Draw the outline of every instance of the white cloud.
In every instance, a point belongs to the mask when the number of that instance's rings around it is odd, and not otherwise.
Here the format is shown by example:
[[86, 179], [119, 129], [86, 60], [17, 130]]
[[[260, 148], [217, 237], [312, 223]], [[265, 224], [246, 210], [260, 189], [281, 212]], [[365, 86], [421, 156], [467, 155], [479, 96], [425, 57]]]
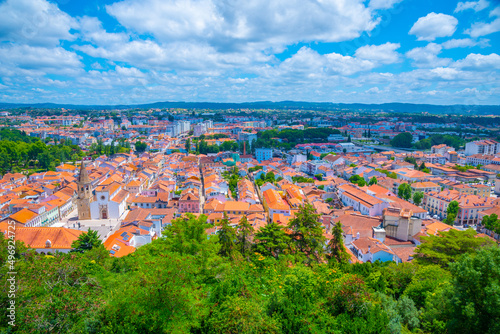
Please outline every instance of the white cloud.
[[170, 43], [176, 41], [207, 41], [209, 45], [223, 52], [252, 48], [280, 50], [287, 45], [303, 41], [335, 42], [349, 40], [360, 36], [361, 32], [369, 32], [377, 25], [380, 19], [374, 18], [372, 11], [359, 0], [339, 0], [323, 1], [301, 0], [256, 0], [252, 1], [244, 0], [225, 1], [219, 0], [176, 0], [172, 1], [152, 0], [127, 0], [106, 6], [108, 13], [116, 18], [122, 25], [135, 32], [152, 34], [161, 43]]
[[455, 32], [458, 21], [455, 17], [448, 15], [439, 13], [439, 14], [432, 12], [427, 15], [427, 16], [419, 18], [415, 24], [411, 27], [409, 34], [416, 35], [418, 40], [425, 41], [432, 41], [439, 37], [445, 37], [452, 36]]
[[438, 67], [430, 70], [430, 73], [437, 76], [438, 77], [445, 80], [454, 80], [458, 79], [461, 74], [457, 69], [451, 68], [442, 67]]
[[414, 65], [418, 67], [428, 68], [432, 67], [447, 66], [452, 60], [448, 58], [440, 58], [436, 56], [441, 52], [442, 48], [439, 44], [434, 43], [430, 43], [424, 47], [415, 48], [407, 52], [406, 56], [414, 61]]
[[403, 0], [370, 0], [369, 4], [369, 8], [376, 10], [377, 9], [387, 9], [391, 8], [396, 4], [401, 2]]
[[463, 39], [452, 39], [445, 42], [440, 45], [442, 45], [444, 49], [461, 48], [478, 46], [483, 47], [491, 46], [489, 44], [489, 40], [487, 39], [482, 39], [478, 41], [473, 40], [469, 38], [465, 38]]
[[99, 46], [107, 46], [113, 44], [121, 43], [125, 43], [129, 41], [129, 36], [125, 33], [108, 33], [102, 28], [102, 24], [97, 18], [85, 16], [78, 19], [79, 26], [80, 36], [83, 41], [87, 41]]
[[369, 45], [358, 48], [355, 53], [356, 57], [361, 59], [370, 60], [380, 64], [387, 64], [396, 63], [400, 61], [400, 54], [395, 51], [396, 49], [400, 48], [400, 44], [387, 42], [387, 43], [380, 45]]
[[480, 0], [476, 1], [460, 2], [457, 5], [456, 9], [454, 11], [455, 13], [470, 9], [472, 9], [476, 12], [480, 11], [488, 7], [489, 6], [489, 2], [485, 0]]
[[479, 71], [483, 71], [500, 70], [500, 56], [495, 53], [488, 55], [475, 54], [470, 54], [464, 59], [457, 61], [454, 66], [466, 70]]
[[[98, 18], [85, 16], [72, 18], [58, 9], [53, 0], [0, 0], [0, 43], [0, 100], [21, 102], [43, 100], [57, 102], [90, 103], [139, 103], [163, 100], [218, 101], [279, 100], [312, 100], [354, 102], [391, 102], [395, 101], [441, 103], [460, 103], [470, 96], [482, 103], [500, 103], [499, 56], [495, 53], [488, 55], [471, 54], [459, 61], [438, 57], [444, 48], [486, 46], [489, 40], [473, 38], [451, 39], [439, 45], [434, 43], [408, 51], [405, 55], [418, 69], [400, 73], [400, 67], [384, 67], [385, 73], [377, 73], [376, 68], [402, 61], [399, 42], [358, 47], [357, 41], [366, 37], [380, 21], [382, 10], [395, 6], [401, 0], [276, 0], [272, 1], [216, 0], [124, 0], [105, 7], [123, 26], [123, 30], [106, 30]], [[416, 22], [412, 32], [421, 40], [433, 40], [438, 37], [452, 35], [456, 27], [451, 16], [432, 13]], [[362, 36], [350, 44], [355, 52], [319, 54], [314, 43], [347, 41]], [[312, 43], [312, 47], [303, 47], [282, 62], [274, 54], [300, 42]], [[433, 20], [432, 15], [448, 20], [447, 28]], [[38, 30], [30, 34], [22, 31], [35, 23]], [[497, 18], [499, 9], [491, 12], [490, 17]], [[50, 78], [52, 74], [60, 76], [57, 81]], [[38, 12], [41, 20], [32, 20]], [[473, 26], [476, 30], [490, 27]], [[76, 40], [76, 43], [60, 43]]]
[[[275, 80], [299, 80], [301, 81], [310, 79], [319, 80], [330, 80], [335, 77], [344, 76], [349, 76], [357, 73], [369, 71], [379, 66], [399, 61], [399, 54], [393, 51], [398, 48], [399, 44], [389, 43], [378, 46], [367, 46], [359, 48], [356, 52], [355, 56], [344, 56], [338, 53], [320, 54], [308, 47], [303, 47], [295, 54], [278, 65], [273, 67], [265, 65], [257, 69], [257, 73], [261, 76]], [[381, 55], [385, 49], [386, 55]]]
[[367, 90], [366, 89], [366, 93], [373, 94], [378, 94], [380, 91], [378, 87], [373, 87], [371, 88]]
[[70, 33], [70, 29], [76, 27], [76, 20], [60, 10], [55, 4], [42, 0], [8, 0], [0, 4], [0, 41], [5, 41], [23, 43], [29, 43], [30, 45], [49, 46], [59, 45], [60, 40], [73, 40], [74, 36]]
[[489, 17], [497, 17], [493, 21], [489, 23], [483, 22], [474, 23], [471, 28], [465, 31], [465, 33], [470, 35], [471, 37], [475, 38], [493, 33], [500, 31], [500, 6], [490, 12]]
[[80, 61], [79, 56], [60, 47], [53, 48], [35, 47], [24, 45], [2, 45], [0, 48], [0, 58], [3, 64], [2, 69], [5, 74], [15, 75], [18, 74], [30, 74], [43, 75], [49, 73], [67, 75], [77, 75], [83, 66]]

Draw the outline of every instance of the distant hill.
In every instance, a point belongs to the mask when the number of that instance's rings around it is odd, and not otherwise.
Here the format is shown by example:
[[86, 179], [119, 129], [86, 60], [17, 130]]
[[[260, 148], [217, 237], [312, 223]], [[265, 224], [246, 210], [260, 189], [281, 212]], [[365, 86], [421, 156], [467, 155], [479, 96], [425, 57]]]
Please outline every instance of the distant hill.
[[485, 115], [500, 115], [500, 105], [443, 105], [396, 103], [373, 104], [351, 103], [308, 102], [292, 101], [285, 101], [277, 102], [265, 101], [237, 103], [195, 102], [169, 102], [167, 101], [144, 104], [130, 105], [82, 105], [64, 104], [44, 103], [24, 104], [0, 103], [0, 109], [29, 108], [58, 108], [88, 110], [133, 109], [131, 108], [175, 108], [198, 109], [217, 109], [221, 110], [234, 109], [252, 109], [309, 110], [322, 110], [326, 111], [342, 110], [346, 109], [363, 111], [367, 112], [372, 111], [383, 111], [409, 113], [428, 112], [434, 114], [462, 114]]

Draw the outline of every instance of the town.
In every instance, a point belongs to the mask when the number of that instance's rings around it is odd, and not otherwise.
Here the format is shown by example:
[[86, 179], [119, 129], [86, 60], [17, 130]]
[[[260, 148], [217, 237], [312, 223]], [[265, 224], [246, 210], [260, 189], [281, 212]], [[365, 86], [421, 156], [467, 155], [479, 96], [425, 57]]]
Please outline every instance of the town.
[[[211, 227], [206, 234], [218, 234], [224, 221], [236, 229], [244, 216], [256, 232], [273, 223], [286, 228], [304, 205], [310, 205], [319, 216], [327, 246], [337, 222], [341, 222], [343, 243], [352, 263], [391, 261], [398, 263], [413, 261], [415, 250], [425, 237], [452, 230], [462, 231], [470, 229], [492, 240], [499, 240], [500, 190], [500, 143], [496, 140], [499, 122], [497, 117], [463, 116], [441, 117], [426, 113], [412, 114], [381, 113], [376, 115], [352, 111], [318, 112], [271, 110], [240, 110], [220, 111], [178, 109], [118, 110], [95, 112], [96, 116], [64, 109], [48, 110], [6, 110], [1, 112], [3, 152], [0, 167], [4, 174], [0, 182], [1, 230], [6, 232], [9, 225], [16, 224], [16, 239], [43, 254], [72, 251], [74, 241], [89, 230], [95, 231], [112, 257], [122, 257], [161, 237], [172, 221], [189, 213], [197, 216], [204, 215]], [[12, 149], [14, 142], [22, 146]]]
[[500, 2], [492, 0], [444, 0], [440, 1], [372, 0], [229, 1], [225, 0], [0, 0], [0, 299], [0, 333], [123, 334], [500, 334]]

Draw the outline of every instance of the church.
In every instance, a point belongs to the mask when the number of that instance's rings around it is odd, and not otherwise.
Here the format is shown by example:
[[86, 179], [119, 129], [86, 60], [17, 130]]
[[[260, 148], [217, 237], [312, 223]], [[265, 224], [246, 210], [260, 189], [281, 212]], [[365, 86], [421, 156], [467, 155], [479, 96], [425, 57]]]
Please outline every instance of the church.
[[94, 199], [90, 204], [91, 215], [92, 219], [118, 219], [123, 215], [127, 208], [126, 200], [129, 198], [129, 192], [125, 190], [123, 185], [118, 182], [114, 181], [104, 185], [99, 185], [96, 189]]
[[126, 202], [129, 196], [129, 193], [122, 184], [111, 179], [106, 180], [95, 189], [95, 195], [93, 194], [92, 183], [83, 162], [81, 163], [80, 172], [77, 182], [78, 188], [77, 209], [78, 207], [78, 219], [81, 220], [117, 219], [125, 213], [127, 207]]
[[80, 171], [77, 182], [78, 189], [77, 190], [78, 198], [77, 196], [77, 200], [78, 220], [87, 220], [92, 219], [90, 206], [93, 199], [92, 188], [92, 183], [86, 169], [83, 160], [80, 167]]

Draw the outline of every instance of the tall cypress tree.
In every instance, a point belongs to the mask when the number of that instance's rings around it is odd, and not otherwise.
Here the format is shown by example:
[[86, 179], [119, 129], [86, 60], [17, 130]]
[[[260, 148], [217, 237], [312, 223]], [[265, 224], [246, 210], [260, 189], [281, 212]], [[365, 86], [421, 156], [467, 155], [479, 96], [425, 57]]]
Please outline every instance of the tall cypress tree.
[[329, 241], [327, 251], [327, 257], [329, 260], [329, 262], [336, 262], [340, 264], [344, 264], [348, 263], [349, 256], [344, 245], [342, 233], [342, 225], [340, 221], [333, 226], [332, 232], [332, 239]]
[[303, 206], [302, 206], [296, 214], [294, 219], [290, 220], [288, 227], [291, 231], [292, 244], [296, 252], [304, 254], [306, 257], [306, 263], [317, 262], [318, 264], [321, 260], [323, 255], [326, 239], [323, 234], [324, 230], [319, 219], [320, 215], [316, 213], [314, 207], [310, 204], [307, 203]]
[[234, 228], [229, 225], [229, 221], [225, 212], [224, 217], [221, 222], [221, 228], [218, 234], [219, 238], [219, 242], [221, 246], [219, 253], [220, 255], [225, 257], [234, 258], [236, 247], [235, 241], [236, 239], [236, 233]]
[[250, 238], [254, 233], [254, 229], [247, 219], [245, 214], [241, 219], [238, 225], [237, 234], [238, 244], [238, 248], [242, 256], [246, 257], [251, 247], [251, 243]]
[[254, 247], [255, 251], [265, 256], [272, 256], [277, 259], [289, 249], [290, 239], [289, 235], [285, 231], [284, 227], [274, 222], [263, 227], [255, 234], [254, 243]]

